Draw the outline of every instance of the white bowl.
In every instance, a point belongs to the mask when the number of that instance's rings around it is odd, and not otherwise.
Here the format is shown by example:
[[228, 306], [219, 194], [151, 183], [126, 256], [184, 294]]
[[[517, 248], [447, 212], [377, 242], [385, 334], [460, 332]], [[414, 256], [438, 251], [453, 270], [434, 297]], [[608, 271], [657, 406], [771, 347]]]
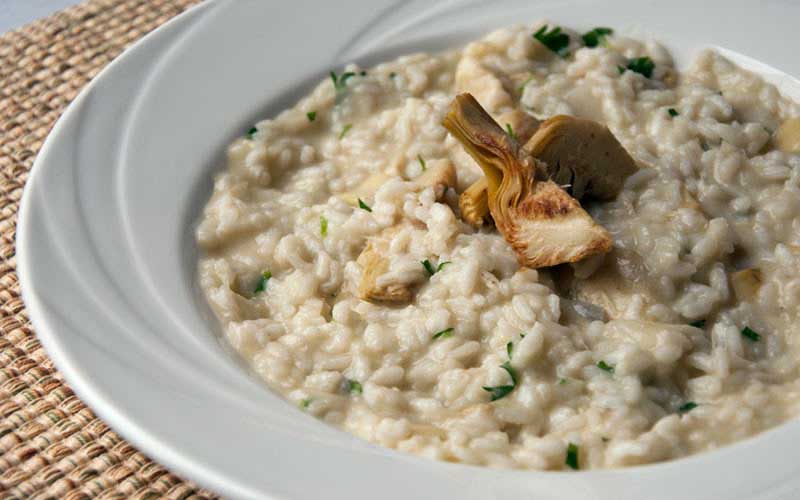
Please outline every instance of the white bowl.
[[606, 2], [587, 0], [477, 2], [464, 0], [438, 1], [340, 0], [333, 2], [265, 2], [253, 1], [209, 1], [161, 27], [115, 61], [79, 95], [57, 124], [38, 157], [23, 197], [17, 242], [19, 275], [32, 321], [47, 350], [76, 392], [113, 428], [151, 456], [198, 483], [231, 497], [297, 499], [406, 498], [510, 499], [787, 499], [800, 497], [800, 424], [793, 422], [759, 436], [719, 450], [671, 462], [621, 470], [574, 472], [545, 472], [494, 470], [425, 460], [368, 444], [302, 413], [261, 384], [220, 344], [218, 327], [195, 284], [196, 254], [192, 228], [210, 192], [212, 173], [222, 165], [224, 146], [258, 119], [288, 107], [330, 70], [353, 60], [367, 65], [412, 50], [437, 50], [462, 43], [494, 27], [546, 18], [573, 27], [611, 26], [619, 31], [664, 40], [684, 62], [692, 50], [713, 43], [754, 59], [739, 58], [798, 98], [796, 82], [757, 60], [792, 74], [800, 74], [800, 60], [796, 53], [800, 4], [790, 1], [759, 3], [743, 0]]

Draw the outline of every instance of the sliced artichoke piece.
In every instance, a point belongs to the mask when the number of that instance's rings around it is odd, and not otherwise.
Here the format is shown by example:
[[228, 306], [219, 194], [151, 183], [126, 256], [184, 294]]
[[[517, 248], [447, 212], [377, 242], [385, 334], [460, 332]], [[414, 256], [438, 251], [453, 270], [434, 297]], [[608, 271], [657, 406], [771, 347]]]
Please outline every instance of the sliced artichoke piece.
[[408, 303], [412, 298], [412, 288], [414, 284], [408, 281], [390, 280], [382, 278], [390, 272], [391, 259], [389, 253], [389, 248], [392, 238], [404, 228], [401, 224], [386, 229], [375, 237], [369, 239], [366, 246], [357, 259], [357, 263], [362, 267], [362, 278], [359, 285], [358, 294], [361, 299], [380, 302], [399, 303]]
[[455, 86], [458, 92], [467, 92], [473, 94], [494, 114], [503, 108], [511, 106], [513, 101], [511, 96], [504, 86], [502, 81], [496, 74], [485, 67], [478, 58], [470, 55], [465, 55], [460, 59], [455, 72]]
[[609, 200], [616, 197], [627, 178], [638, 170], [636, 163], [606, 126], [592, 120], [563, 115], [557, 115], [543, 122], [523, 148], [533, 156], [546, 164], [548, 177], [559, 185], [568, 186], [567, 190], [573, 197], [580, 199], [585, 196], [601, 200]]
[[459, 206], [462, 219], [474, 227], [478, 228], [491, 221], [491, 216], [489, 212], [488, 199], [488, 182], [486, 177], [482, 177], [465, 190], [459, 197]]
[[413, 180], [420, 189], [432, 187], [434, 191], [437, 201], [442, 199], [447, 188], [455, 188], [457, 184], [457, 176], [455, 167], [449, 160], [434, 160], [428, 162], [427, 169]]
[[[643, 299], [647, 303], [651, 293], [644, 283], [627, 278], [620, 268], [620, 263], [630, 268], [640, 268], [644, 266], [640, 259], [635, 253], [623, 251], [617, 248], [612, 253], [596, 271], [586, 278], [575, 277], [569, 287], [567, 295], [574, 299], [591, 303], [602, 308], [609, 319], [617, 319], [622, 317], [632, 302]], [[645, 270], [641, 269], [638, 274], [643, 275]]]
[[489, 210], [499, 231], [514, 249], [521, 264], [534, 268], [578, 261], [588, 256], [609, 251], [613, 242], [606, 230], [594, 222], [577, 201], [552, 181], [537, 181], [535, 177], [537, 169], [544, 168], [537, 160], [520, 153], [519, 145], [489, 115], [470, 94], [459, 94], [454, 100], [443, 124], [456, 137], [484, 171], [487, 184]]
[[[459, 199], [459, 205], [462, 217], [467, 223], [477, 228], [491, 221], [488, 205], [488, 195], [487, 188], [488, 184], [485, 178], [481, 178], [462, 193]], [[512, 131], [517, 142], [522, 144], [528, 141], [540, 125], [540, 121], [531, 115], [519, 110], [512, 110], [502, 114], [499, 118], [501, 123], [506, 126], [506, 131]]]
[[356, 187], [352, 190], [347, 192], [342, 193], [338, 196], [350, 205], [357, 206], [359, 198], [364, 199], [371, 197], [385, 182], [391, 178], [388, 174], [381, 172], [375, 172], [369, 176]]
[[775, 143], [780, 151], [792, 153], [800, 153], [800, 118], [790, 118], [782, 123], [776, 132], [775, 137]]

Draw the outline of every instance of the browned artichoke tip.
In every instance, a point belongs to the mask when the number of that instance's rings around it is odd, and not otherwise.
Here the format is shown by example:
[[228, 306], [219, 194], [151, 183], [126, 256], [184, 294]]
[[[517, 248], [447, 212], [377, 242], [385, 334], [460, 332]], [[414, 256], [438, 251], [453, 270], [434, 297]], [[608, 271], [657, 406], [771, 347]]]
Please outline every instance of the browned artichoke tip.
[[609, 200], [615, 198], [622, 188], [626, 179], [638, 170], [636, 163], [606, 126], [592, 120], [563, 115], [559, 115], [548, 119], [541, 124], [534, 135], [528, 140], [523, 149], [542, 162], [546, 163], [549, 178], [558, 185], [568, 186], [567, 191], [575, 198], [589, 197], [601, 200]]
[[[483, 176], [460, 195], [459, 202], [462, 217], [466, 222], [475, 227], [480, 227], [485, 223], [491, 222], [491, 217], [488, 206], [487, 181]], [[527, 142], [540, 125], [540, 121], [527, 113], [515, 109], [502, 114], [499, 118], [500, 122], [512, 130], [518, 142], [523, 143]]]
[[484, 177], [482, 177], [465, 190], [459, 197], [459, 207], [462, 219], [474, 227], [478, 228], [491, 221], [488, 204], [488, 180]]
[[535, 159], [520, 154], [518, 143], [497, 124], [470, 94], [459, 94], [454, 100], [443, 124], [482, 168], [487, 180], [488, 204], [490, 212], [499, 231], [514, 249], [521, 264], [534, 268], [578, 261], [590, 255], [607, 252], [611, 247], [611, 239], [606, 230], [594, 222], [575, 199], [553, 182], [535, 180], [535, 172], [540, 166]]

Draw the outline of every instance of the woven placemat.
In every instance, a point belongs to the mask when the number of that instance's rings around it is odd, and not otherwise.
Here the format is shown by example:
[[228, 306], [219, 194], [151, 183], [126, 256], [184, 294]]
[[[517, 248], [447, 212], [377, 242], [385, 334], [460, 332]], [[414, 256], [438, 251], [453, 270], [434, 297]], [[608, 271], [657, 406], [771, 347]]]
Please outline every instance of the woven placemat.
[[51, 362], [33, 332], [22, 301], [15, 266], [15, 240], [17, 213], [23, 188], [34, 159], [46, 136], [66, 106], [89, 80], [131, 43], [199, 0], [90, 0], [15, 31], [0, 35], [0, 498], [46, 498], [67, 499], [100, 498], [212, 498], [212, 494], [184, 481], [149, 459], [112, 431], [78, 399]]

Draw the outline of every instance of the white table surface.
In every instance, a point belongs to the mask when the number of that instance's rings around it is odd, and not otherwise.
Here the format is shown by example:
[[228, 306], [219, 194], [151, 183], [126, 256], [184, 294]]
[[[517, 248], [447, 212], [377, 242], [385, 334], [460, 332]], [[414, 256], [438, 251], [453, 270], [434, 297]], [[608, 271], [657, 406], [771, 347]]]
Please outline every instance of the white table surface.
[[41, 17], [45, 17], [54, 12], [75, 4], [80, 2], [77, 0], [0, 0], [0, 34], [19, 27]]

